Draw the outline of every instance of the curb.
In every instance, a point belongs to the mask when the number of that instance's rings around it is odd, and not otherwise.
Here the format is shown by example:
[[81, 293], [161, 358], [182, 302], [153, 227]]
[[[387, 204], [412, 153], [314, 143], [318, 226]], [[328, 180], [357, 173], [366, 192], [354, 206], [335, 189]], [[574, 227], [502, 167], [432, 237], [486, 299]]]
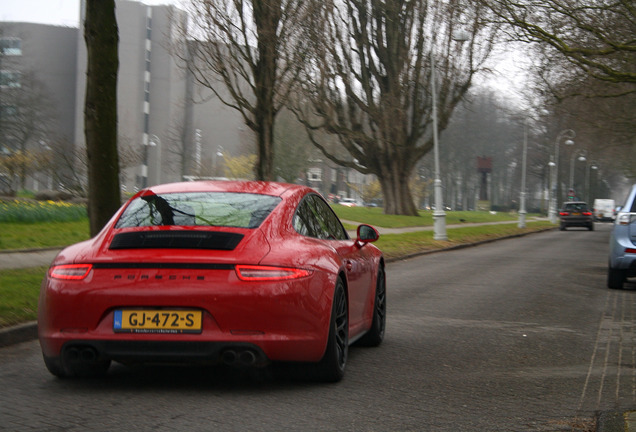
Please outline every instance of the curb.
[[44, 252], [64, 249], [64, 248], [68, 246], [55, 246], [51, 247], [37, 248], [13, 249], [6, 249], [0, 250], [0, 254], [26, 253], [39, 252]]
[[0, 347], [3, 347], [28, 341], [33, 339], [37, 339], [38, 334], [37, 331], [37, 321], [31, 321], [29, 322], [6, 328], [0, 329]]
[[396, 257], [384, 258], [387, 263], [400, 261], [434, 253], [444, 252], [468, 248], [490, 243], [498, 241], [522, 237], [533, 234], [539, 233], [556, 229], [556, 227], [547, 227], [544, 229], [522, 233], [509, 235], [509, 236], [500, 237], [482, 240], [477, 242], [469, 243], [463, 243], [443, 248], [426, 250], [409, 254]]

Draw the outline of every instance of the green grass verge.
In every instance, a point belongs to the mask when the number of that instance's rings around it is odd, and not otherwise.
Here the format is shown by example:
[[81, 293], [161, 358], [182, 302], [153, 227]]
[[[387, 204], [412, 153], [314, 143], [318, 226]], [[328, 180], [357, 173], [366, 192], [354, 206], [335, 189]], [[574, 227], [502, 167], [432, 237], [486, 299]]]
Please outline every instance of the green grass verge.
[[34, 267], [32, 268], [4, 270], [0, 271], [0, 327], [6, 327], [37, 319], [37, 307], [40, 285], [47, 271], [47, 267]]
[[69, 245], [89, 238], [89, 227], [88, 218], [82, 220], [66, 222], [26, 223], [0, 223], [0, 250], [14, 250], [36, 248], [60, 247]]
[[[354, 207], [348, 207], [335, 204], [331, 206], [340, 219], [351, 221], [360, 221], [375, 226], [387, 228], [416, 227], [414, 226], [432, 226], [433, 222], [432, 211], [420, 211], [418, 216], [385, 215], [382, 208]], [[493, 222], [516, 220], [519, 215], [511, 213], [493, 213], [482, 211], [450, 211], [446, 213], [446, 224], [474, 223]], [[528, 214], [529, 218], [537, 215]]]

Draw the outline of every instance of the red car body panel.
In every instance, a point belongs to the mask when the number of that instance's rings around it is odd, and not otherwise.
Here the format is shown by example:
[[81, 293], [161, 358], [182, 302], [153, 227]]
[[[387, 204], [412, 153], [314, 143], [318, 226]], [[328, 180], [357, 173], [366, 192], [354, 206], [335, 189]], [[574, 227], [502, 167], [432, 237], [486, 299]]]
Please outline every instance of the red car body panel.
[[[153, 187], [138, 193], [126, 203], [95, 238], [66, 248], [54, 259], [52, 266], [87, 263], [93, 266], [88, 276], [80, 280], [61, 280], [47, 276], [42, 284], [39, 302], [38, 333], [44, 357], [58, 358], [67, 343], [88, 343], [100, 347], [113, 343], [125, 344], [135, 350], [136, 343], [175, 343], [204, 342], [223, 344], [248, 344], [258, 347], [270, 361], [318, 362], [326, 349], [334, 288], [338, 277], [343, 275], [349, 299], [349, 332], [352, 342], [371, 327], [377, 273], [383, 257], [374, 245], [360, 243], [355, 240], [322, 240], [297, 234], [292, 225], [293, 212], [304, 197], [315, 192], [303, 186], [260, 182], [190, 182]], [[115, 228], [115, 224], [126, 208], [135, 198], [149, 194], [161, 195], [176, 192], [208, 192], [213, 191], [253, 193], [282, 197], [282, 201], [257, 228], [160, 226], [136, 228]], [[234, 250], [190, 249], [109, 249], [115, 235], [123, 233], [163, 233], [175, 231], [204, 231], [239, 234], [245, 236]], [[117, 333], [113, 331], [114, 310], [131, 309], [169, 309], [202, 310], [202, 329], [200, 333]], [[299, 279], [270, 281], [241, 281], [233, 267], [239, 264], [277, 266], [306, 269], [311, 273]], [[136, 359], [152, 360], [156, 353], [145, 350], [141, 344]]]

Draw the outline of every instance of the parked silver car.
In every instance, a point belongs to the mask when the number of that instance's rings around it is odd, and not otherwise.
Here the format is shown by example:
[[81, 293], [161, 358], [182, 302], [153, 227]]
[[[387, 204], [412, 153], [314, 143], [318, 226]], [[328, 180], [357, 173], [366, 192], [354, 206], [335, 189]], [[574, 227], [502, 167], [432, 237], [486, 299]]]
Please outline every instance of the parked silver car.
[[631, 189], [624, 204], [617, 213], [616, 217], [610, 238], [610, 249], [607, 284], [609, 288], [616, 289], [622, 289], [626, 278], [636, 276], [636, 184], [634, 184]]

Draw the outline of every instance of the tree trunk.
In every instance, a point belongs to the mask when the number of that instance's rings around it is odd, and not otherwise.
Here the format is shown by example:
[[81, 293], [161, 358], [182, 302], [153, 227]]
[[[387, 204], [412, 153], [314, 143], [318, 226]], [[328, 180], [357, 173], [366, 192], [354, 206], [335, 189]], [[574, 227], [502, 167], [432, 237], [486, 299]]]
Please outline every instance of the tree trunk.
[[378, 176], [382, 188], [384, 199], [384, 213], [389, 214], [419, 216], [418, 212], [413, 200], [412, 194], [409, 185], [409, 177], [410, 169], [403, 169], [394, 163], [390, 168], [381, 170]]
[[87, 49], [87, 77], [85, 103], [85, 134], [88, 168], [88, 212], [90, 224], [90, 235], [94, 236], [100, 231], [121, 205], [120, 194], [117, 142], [117, 90], [118, 60], [118, 29], [115, 14], [115, 0], [87, 0], [84, 36]]
[[256, 100], [255, 119], [258, 153], [258, 158], [255, 168], [256, 180], [274, 180], [273, 166], [274, 162], [274, 148], [273, 150], [275, 112], [274, 103], [276, 84], [278, 53], [277, 31], [281, 16], [281, 1], [255, 1], [253, 5], [258, 36], [257, 44], [259, 55], [254, 72]]
[[[268, 181], [275, 180], [274, 175], [273, 168], [274, 152], [273, 148], [274, 130], [274, 116], [271, 110], [265, 109], [257, 110], [256, 121], [257, 129], [256, 133], [257, 137], [258, 157], [255, 167], [255, 175], [257, 180], [261, 180]], [[269, 105], [265, 104], [266, 108]]]

